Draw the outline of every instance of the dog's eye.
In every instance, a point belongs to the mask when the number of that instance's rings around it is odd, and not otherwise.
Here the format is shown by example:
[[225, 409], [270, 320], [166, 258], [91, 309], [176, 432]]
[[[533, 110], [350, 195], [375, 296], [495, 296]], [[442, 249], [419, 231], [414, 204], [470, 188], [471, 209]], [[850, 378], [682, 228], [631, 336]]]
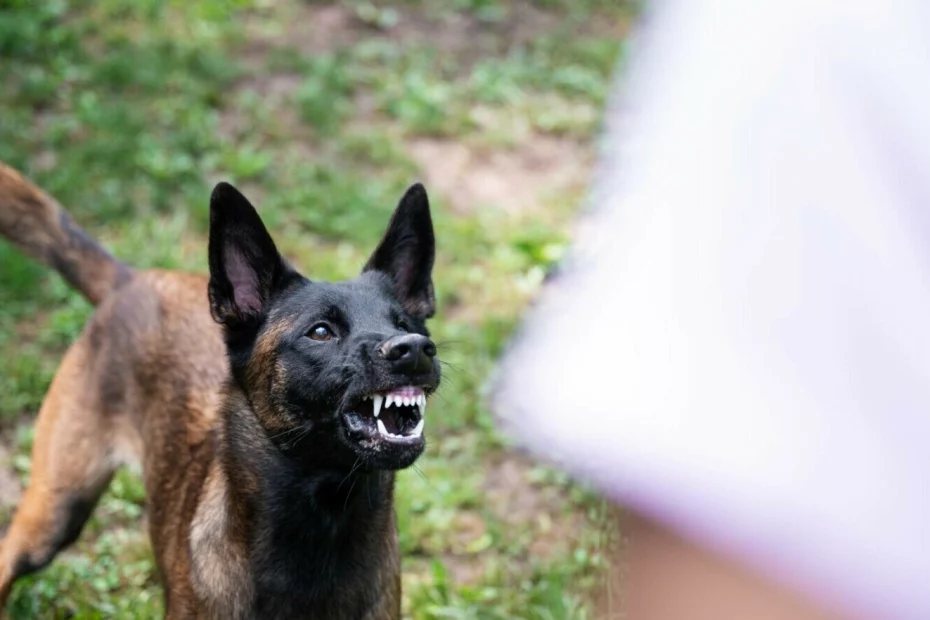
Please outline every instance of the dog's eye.
[[329, 327], [323, 324], [318, 324], [312, 327], [308, 335], [312, 340], [321, 341], [327, 341], [333, 339], [333, 334]]
[[405, 332], [409, 332], [410, 330], [409, 325], [404, 321], [399, 321], [397, 324], [397, 328], [402, 331]]

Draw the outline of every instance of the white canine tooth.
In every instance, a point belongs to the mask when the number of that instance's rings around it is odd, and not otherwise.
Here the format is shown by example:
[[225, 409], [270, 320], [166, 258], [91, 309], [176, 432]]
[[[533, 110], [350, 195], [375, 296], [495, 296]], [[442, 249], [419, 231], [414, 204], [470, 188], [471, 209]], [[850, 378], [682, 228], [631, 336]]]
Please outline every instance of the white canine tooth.
[[387, 430], [382, 420], [378, 419], [377, 422], [377, 426], [378, 430], [381, 435], [390, 435], [390, 434]]
[[424, 394], [420, 394], [417, 399], [417, 403], [422, 412], [425, 406], [426, 398]]
[[376, 418], [378, 417], [382, 406], [382, 402], [384, 398], [380, 395], [375, 394], [372, 398], [373, 398], [373, 411]]
[[425, 419], [421, 418], [420, 420], [409, 436], [413, 437], [417, 437], [421, 436], [424, 428], [425, 423]]
[[389, 408], [394, 402], [394, 398], [393, 394], [389, 394], [386, 396], [385, 403], [385, 408]]
[[426, 397], [422, 395], [421, 400], [420, 407], [420, 411], [421, 421], [425, 416], [427, 401]]

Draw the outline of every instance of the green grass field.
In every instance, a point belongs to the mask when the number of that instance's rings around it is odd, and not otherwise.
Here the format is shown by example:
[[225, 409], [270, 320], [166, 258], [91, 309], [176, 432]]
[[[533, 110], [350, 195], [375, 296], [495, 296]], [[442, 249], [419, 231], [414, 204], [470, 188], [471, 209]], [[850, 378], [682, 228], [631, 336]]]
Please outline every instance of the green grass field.
[[[572, 216], [584, 199], [601, 112], [631, 8], [619, 0], [419, 0], [322, 2], [313, 0], [202, 1], [102, 0], [95, 2], [0, 0], [0, 159], [23, 170], [68, 207], [78, 221], [130, 264], [205, 271], [208, 197], [213, 183], [224, 178], [240, 186], [258, 207], [283, 252], [313, 278], [332, 279], [354, 275], [374, 245], [405, 186], [423, 179], [431, 195], [439, 252], [435, 274], [440, 310], [432, 330], [448, 365], [443, 389], [430, 408], [430, 445], [417, 470], [399, 475], [398, 510], [404, 563], [404, 611], [412, 618], [589, 618], [591, 591], [602, 577], [608, 528], [604, 504], [560, 474], [515, 452], [498, 432], [482, 398], [490, 370], [547, 267], [563, 253]], [[6, 524], [29, 472], [30, 425], [62, 353], [79, 332], [91, 308], [54, 275], [0, 243], [0, 519]], [[10, 603], [12, 618], [160, 618], [161, 596], [144, 527], [144, 494], [136, 472], [120, 473], [78, 543], [42, 572], [17, 584]]]

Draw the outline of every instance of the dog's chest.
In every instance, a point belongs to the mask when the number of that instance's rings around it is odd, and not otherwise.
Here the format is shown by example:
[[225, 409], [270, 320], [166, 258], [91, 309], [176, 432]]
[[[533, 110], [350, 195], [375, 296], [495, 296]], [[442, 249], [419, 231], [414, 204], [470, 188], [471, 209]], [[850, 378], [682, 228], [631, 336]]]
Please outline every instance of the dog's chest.
[[228, 505], [227, 483], [215, 463], [207, 476], [190, 529], [190, 566], [192, 587], [202, 609], [202, 615], [211, 618], [228, 618], [233, 620], [248, 617], [253, 597], [247, 554], [244, 546], [236, 541], [233, 535]]
[[265, 555], [250, 562], [233, 552], [228, 544], [221, 544], [217, 540], [202, 541], [192, 566], [194, 579], [201, 603], [202, 617], [221, 619], [271, 619], [276, 618], [326, 620], [394, 620], [399, 618], [400, 597], [399, 558], [393, 555], [376, 562], [340, 562], [338, 557], [316, 557], [306, 549]]
[[305, 528], [297, 526], [303, 519], [296, 519], [290, 526], [262, 532], [264, 540], [255, 546], [252, 564], [255, 618], [311, 618], [319, 620], [390, 619], [399, 617], [400, 566], [396, 532], [390, 518], [391, 530], [378, 525], [373, 532], [360, 522], [347, 521], [336, 525], [308, 516]]
[[[190, 547], [192, 585], [199, 601], [202, 617], [232, 619], [311, 618], [315, 620], [388, 620], [400, 617], [400, 559], [393, 509], [391, 502], [371, 508], [367, 505], [352, 518], [353, 508], [351, 501], [337, 520], [311, 505], [289, 502], [286, 518], [280, 518], [281, 510], [268, 510], [277, 518], [259, 517], [244, 527], [230, 516], [226, 482], [211, 470], [191, 526]], [[274, 505], [265, 498], [263, 505]]]

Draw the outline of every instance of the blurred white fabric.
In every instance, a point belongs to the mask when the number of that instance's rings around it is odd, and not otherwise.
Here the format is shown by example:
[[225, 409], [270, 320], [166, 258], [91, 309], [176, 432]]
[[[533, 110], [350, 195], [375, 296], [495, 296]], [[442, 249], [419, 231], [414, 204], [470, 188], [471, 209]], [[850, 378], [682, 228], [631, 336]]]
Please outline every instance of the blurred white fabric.
[[531, 314], [500, 370], [492, 402], [504, 425], [539, 455], [556, 460], [622, 502], [666, 523], [696, 541], [740, 560], [854, 617], [930, 619], [930, 3], [919, 1], [796, 0], [737, 2], [659, 2], [646, 20], [622, 97], [612, 108], [607, 159], [594, 192], [594, 212], [577, 240], [572, 262]]

